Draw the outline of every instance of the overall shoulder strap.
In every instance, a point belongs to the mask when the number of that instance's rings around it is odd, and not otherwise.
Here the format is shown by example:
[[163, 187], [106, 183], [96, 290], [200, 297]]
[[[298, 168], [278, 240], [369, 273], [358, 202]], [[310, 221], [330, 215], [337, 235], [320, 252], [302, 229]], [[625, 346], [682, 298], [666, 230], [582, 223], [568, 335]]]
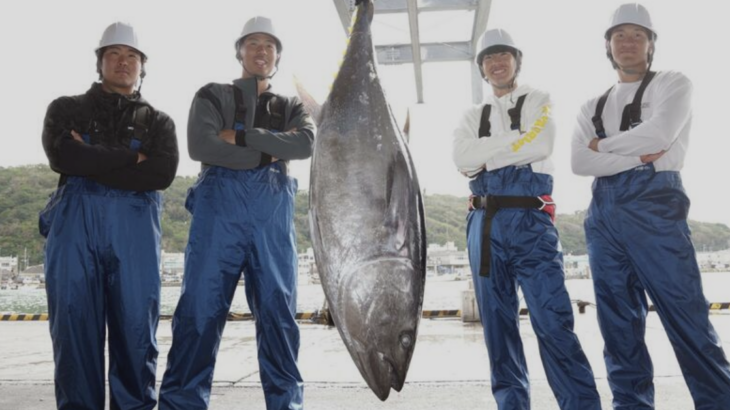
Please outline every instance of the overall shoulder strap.
[[133, 116], [133, 132], [136, 139], [142, 140], [146, 136], [150, 129], [153, 116], [152, 108], [147, 105], [139, 105], [135, 110]]
[[527, 94], [523, 94], [525, 95], [520, 96], [514, 108], [507, 110], [510, 117], [511, 123], [510, 130], [521, 130], [521, 113], [524, 102], [526, 98]]
[[605, 106], [607, 99], [614, 87], [613, 86], [607, 90], [598, 100], [595, 113], [592, 119], [596, 132], [597, 138], [606, 138], [606, 134], [604, 125], [602, 120], [602, 116]]
[[223, 110], [221, 102], [217, 96], [213, 93], [212, 89], [215, 84], [211, 83], [201, 88], [196, 94], [196, 98], [200, 98], [208, 100], [216, 109], [222, 118], [224, 118], [223, 114]]
[[488, 104], [483, 106], [481, 118], [479, 131], [478, 136], [479, 138], [484, 137], [491, 137], [491, 126], [490, 119], [492, 105]]
[[269, 122], [269, 129], [279, 131], [284, 131], [285, 123], [286, 108], [288, 100], [288, 98], [277, 95], [273, 95], [268, 102]]
[[245, 123], [247, 111], [246, 107], [244, 103], [243, 94], [242, 90], [238, 87], [234, 85], [230, 85], [233, 89], [235, 105], [234, 122], [234, 129], [236, 131], [245, 129]]
[[621, 131], [625, 131], [642, 123], [641, 114], [641, 108], [643, 96], [644, 93], [649, 84], [657, 73], [650, 70], [644, 77], [635, 95], [632, 103], [624, 107], [620, 129]]
[[90, 95], [88, 94], [83, 94], [78, 96], [78, 100], [80, 109], [78, 121], [80, 122], [73, 125], [79, 129], [75, 130], [80, 133], [84, 142], [88, 144], [91, 143], [91, 134], [97, 132], [99, 127], [95, 117], [96, 117], [94, 103]]
[[132, 138], [130, 144], [130, 149], [137, 151], [139, 150], [148, 133], [151, 128], [151, 124], [153, 117], [152, 108], [145, 104], [138, 104], [132, 115]]

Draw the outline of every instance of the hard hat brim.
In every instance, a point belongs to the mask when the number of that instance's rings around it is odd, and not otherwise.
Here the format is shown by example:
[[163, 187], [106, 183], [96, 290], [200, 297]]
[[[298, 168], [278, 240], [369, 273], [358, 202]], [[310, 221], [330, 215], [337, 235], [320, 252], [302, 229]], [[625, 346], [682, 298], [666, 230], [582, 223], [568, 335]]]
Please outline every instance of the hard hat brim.
[[245, 39], [247, 37], [254, 34], [264, 34], [271, 37], [276, 41], [277, 47], [277, 53], [281, 53], [282, 49], [282, 45], [281, 40], [277, 37], [269, 33], [263, 32], [255, 32], [251, 33], [247, 33], [246, 35], [240, 36], [234, 44], [235, 47], [237, 51], [240, 49], [240, 45]]
[[604, 36], [606, 40], [610, 40], [611, 35], [612, 31], [621, 26], [630, 25], [638, 26], [642, 28], [652, 35], [649, 38], [655, 41], [658, 36], [656, 32], [653, 29], [642, 24], [630, 22], [618, 24], [607, 29]]
[[147, 55], [143, 52], [137, 48], [132, 45], [123, 43], [116, 43], [98, 47], [95, 49], [95, 53], [96, 53], [98, 57], [101, 57], [105, 49], [114, 46], [125, 46], [130, 48], [134, 50], [139, 53], [142, 57], [143, 61], [147, 61]]
[[515, 57], [522, 55], [522, 52], [518, 48], [507, 45], [493, 45], [482, 50], [476, 57], [475, 62], [478, 66], [481, 66], [483, 58], [488, 54], [498, 53], [504, 51], [512, 53]]

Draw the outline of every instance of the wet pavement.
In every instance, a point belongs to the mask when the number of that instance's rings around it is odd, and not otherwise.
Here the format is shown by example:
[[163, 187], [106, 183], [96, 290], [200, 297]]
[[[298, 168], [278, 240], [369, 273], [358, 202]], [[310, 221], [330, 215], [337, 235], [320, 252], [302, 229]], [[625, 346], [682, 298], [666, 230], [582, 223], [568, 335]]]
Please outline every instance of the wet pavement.
[[[382, 402], [367, 388], [344, 346], [336, 329], [320, 325], [301, 323], [300, 368], [305, 381], [305, 408], [314, 410], [345, 409], [497, 409], [490, 392], [488, 360], [480, 324], [464, 324], [458, 319], [424, 319], [421, 323], [415, 352], [405, 386], [400, 393], [393, 392], [387, 402]], [[55, 408], [52, 351], [47, 322], [0, 322], [0, 409], [38, 410]], [[216, 410], [265, 409], [259, 378], [253, 322], [228, 322], [219, 353], [210, 408]], [[665, 410], [685, 410], [693, 408], [689, 393], [682, 379], [680, 370], [660, 322], [654, 312], [648, 317], [647, 340], [654, 363], [657, 402], [655, 407]], [[603, 344], [597, 327], [595, 311], [590, 307], [585, 314], [576, 314], [576, 332], [592, 365], [605, 409], [610, 409], [611, 398], [602, 357]], [[547, 383], [538, 352], [537, 344], [528, 316], [521, 319], [521, 329], [532, 382], [532, 410], [557, 410], [558, 406]], [[171, 339], [170, 321], [161, 321], [158, 335], [160, 357], [158, 363], [158, 378], [163, 374]], [[722, 340], [726, 351], [730, 350], [730, 314], [712, 314], [711, 319]]]

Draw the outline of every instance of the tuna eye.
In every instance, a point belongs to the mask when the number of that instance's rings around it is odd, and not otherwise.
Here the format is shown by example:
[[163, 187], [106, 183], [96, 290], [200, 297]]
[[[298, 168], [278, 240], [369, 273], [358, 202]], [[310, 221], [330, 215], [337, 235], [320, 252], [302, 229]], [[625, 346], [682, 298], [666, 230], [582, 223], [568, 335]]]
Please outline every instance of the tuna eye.
[[401, 345], [405, 348], [409, 348], [413, 344], [413, 340], [411, 335], [408, 333], [402, 333], [400, 337], [400, 341]]

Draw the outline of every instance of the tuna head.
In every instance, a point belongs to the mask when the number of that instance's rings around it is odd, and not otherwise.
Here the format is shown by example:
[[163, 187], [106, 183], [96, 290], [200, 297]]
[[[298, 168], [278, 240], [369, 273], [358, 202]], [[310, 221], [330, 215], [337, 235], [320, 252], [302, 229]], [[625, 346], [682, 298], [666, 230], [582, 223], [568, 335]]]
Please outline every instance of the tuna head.
[[386, 400], [389, 395], [391, 387], [397, 391], [402, 390], [415, 345], [422, 294], [417, 287], [421, 286], [415, 279], [421, 276], [414, 272], [414, 268], [410, 260], [403, 258], [382, 258], [359, 264], [351, 273], [346, 275], [338, 290], [341, 309], [335, 319], [351, 355], [366, 383], [381, 400]]

